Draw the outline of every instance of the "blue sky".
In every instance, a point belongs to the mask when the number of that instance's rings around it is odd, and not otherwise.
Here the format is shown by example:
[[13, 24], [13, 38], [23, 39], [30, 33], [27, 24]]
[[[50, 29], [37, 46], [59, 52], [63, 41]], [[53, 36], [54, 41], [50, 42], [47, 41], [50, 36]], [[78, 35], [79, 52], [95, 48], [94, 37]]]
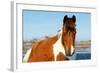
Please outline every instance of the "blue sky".
[[29, 40], [37, 38], [40, 38], [46, 36], [56, 35], [57, 33], [57, 32], [62, 25], [63, 23], [62, 24], [63, 20], [63, 17], [66, 15], [68, 15], [68, 17], [72, 17], [72, 15], [75, 15], [76, 17], [76, 27], [77, 29], [76, 40], [90, 40], [91, 38], [91, 14], [89, 13], [83, 13], [75, 12], [77, 13], [73, 12], [55, 12], [45, 11], [41, 11], [23, 10], [23, 39], [25, 40]]

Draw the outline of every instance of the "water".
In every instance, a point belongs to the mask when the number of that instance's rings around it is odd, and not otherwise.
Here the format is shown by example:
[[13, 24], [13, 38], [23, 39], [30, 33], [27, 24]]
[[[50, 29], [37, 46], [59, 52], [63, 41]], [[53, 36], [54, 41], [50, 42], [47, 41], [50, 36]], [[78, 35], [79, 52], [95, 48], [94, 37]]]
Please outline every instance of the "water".
[[72, 55], [72, 60], [84, 60], [91, 59], [91, 49], [89, 48], [85, 48], [83, 49], [80, 51], [81, 50], [76, 50], [73, 56]]
[[79, 60], [84, 60], [91, 59], [91, 53], [77, 53], [76, 56], [76, 58], [74, 59]]

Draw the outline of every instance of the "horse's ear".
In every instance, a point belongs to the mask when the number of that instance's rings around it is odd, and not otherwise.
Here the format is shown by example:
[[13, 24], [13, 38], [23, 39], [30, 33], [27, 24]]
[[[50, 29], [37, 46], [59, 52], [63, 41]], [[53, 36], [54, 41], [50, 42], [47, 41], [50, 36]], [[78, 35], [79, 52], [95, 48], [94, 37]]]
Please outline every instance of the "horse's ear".
[[72, 17], [72, 18], [74, 22], [76, 22], [76, 18], [74, 14]]
[[65, 15], [63, 21], [64, 24], [67, 19], [68, 18], [67, 15]]

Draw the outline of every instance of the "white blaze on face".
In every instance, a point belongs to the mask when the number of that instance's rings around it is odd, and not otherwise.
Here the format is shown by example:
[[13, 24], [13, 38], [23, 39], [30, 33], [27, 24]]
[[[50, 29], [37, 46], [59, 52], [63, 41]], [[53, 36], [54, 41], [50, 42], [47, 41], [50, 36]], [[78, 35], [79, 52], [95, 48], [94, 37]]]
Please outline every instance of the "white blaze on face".
[[29, 57], [32, 49], [29, 49], [26, 53], [23, 59], [23, 62], [28, 62]]
[[71, 48], [71, 56], [75, 50], [75, 49], [72, 45]]

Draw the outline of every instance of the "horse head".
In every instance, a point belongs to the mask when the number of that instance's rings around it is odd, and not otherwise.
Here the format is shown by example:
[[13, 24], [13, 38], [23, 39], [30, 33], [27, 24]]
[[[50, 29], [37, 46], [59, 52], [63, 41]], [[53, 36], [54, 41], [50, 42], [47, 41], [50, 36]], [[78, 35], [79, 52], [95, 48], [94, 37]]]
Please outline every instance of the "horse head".
[[65, 50], [66, 56], [70, 56], [73, 55], [73, 54], [75, 50], [74, 46], [76, 45], [74, 45], [75, 43], [76, 29], [76, 23], [75, 25], [76, 21], [76, 17], [73, 15], [71, 18], [66, 15], [65, 17], [64, 15], [63, 23], [62, 36], [62, 42]]

